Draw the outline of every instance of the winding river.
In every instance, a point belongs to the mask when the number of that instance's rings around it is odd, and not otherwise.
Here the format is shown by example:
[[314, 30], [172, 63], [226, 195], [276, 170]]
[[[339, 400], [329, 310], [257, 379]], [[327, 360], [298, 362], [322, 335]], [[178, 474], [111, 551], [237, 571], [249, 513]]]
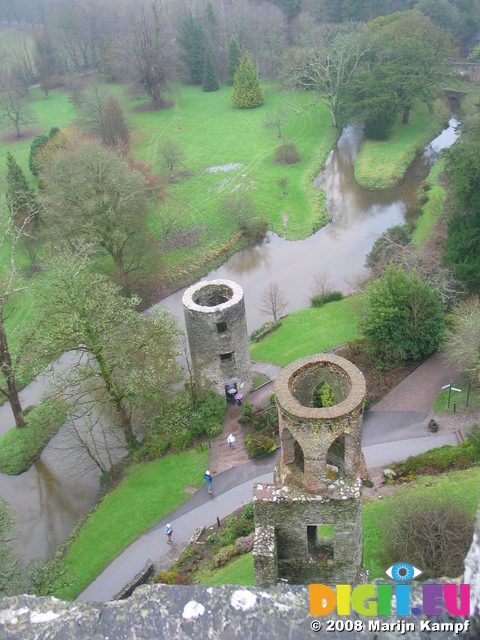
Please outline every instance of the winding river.
[[[391, 226], [403, 222], [405, 210], [412, 201], [416, 190], [438, 158], [442, 149], [451, 145], [456, 137], [456, 121], [453, 117], [448, 127], [414, 160], [400, 186], [382, 191], [368, 191], [360, 188], [354, 180], [353, 163], [361, 144], [362, 128], [355, 124], [346, 128], [328, 159], [325, 170], [316, 178], [315, 185], [327, 192], [327, 207], [333, 222], [305, 240], [292, 242], [270, 232], [262, 246], [245, 249], [235, 254], [219, 269], [208, 274], [204, 279], [228, 278], [238, 282], [244, 290], [248, 328], [251, 333], [267, 319], [258, 313], [261, 292], [269, 282], [276, 281], [285, 292], [289, 301], [286, 313], [308, 306], [314, 274], [325, 269], [334, 288], [348, 293], [352, 276], [362, 271], [365, 257], [378, 235]], [[78, 519], [88, 511], [95, 501], [99, 485], [99, 473], [97, 469], [78, 463], [72, 452], [64, 427], [44, 451], [40, 459], [28, 472], [16, 477], [0, 476], [0, 496], [12, 506], [16, 514], [19, 534], [18, 549], [24, 559], [48, 558], [72, 529]], [[161, 301], [183, 322], [182, 290]], [[37, 402], [42, 386], [41, 378], [25, 389], [22, 395], [24, 406]], [[10, 424], [8, 404], [0, 408], [0, 427]], [[62, 358], [64, 364], [68, 364], [69, 353]]]

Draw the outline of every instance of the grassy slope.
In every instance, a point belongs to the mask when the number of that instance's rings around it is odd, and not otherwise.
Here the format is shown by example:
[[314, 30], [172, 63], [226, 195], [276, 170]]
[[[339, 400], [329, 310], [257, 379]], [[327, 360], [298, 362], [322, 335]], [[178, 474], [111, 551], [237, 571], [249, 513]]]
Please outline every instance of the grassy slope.
[[300, 357], [320, 352], [343, 343], [355, 337], [357, 333], [358, 307], [358, 298], [353, 295], [340, 301], [327, 304], [319, 308], [307, 308], [288, 315], [282, 321], [282, 326], [259, 342], [250, 344], [250, 351], [253, 360], [271, 362], [284, 366]]
[[448, 121], [450, 113], [448, 106], [442, 101], [436, 101], [434, 115], [429, 114], [426, 105], [419, 105], [415, 110], [411, 112], [409, 125], [402, 125], [400, 113], [397, 122], [389, 139], [384, 141], [365, 140], [355, 161], [355, 178], [361, 186], [370, 189], [384, 189], [400, 183], [408, 166], [412, 161], [417, 153], [443, 129]]
[[447, 193], [446, 188], [439, 183], [439, 176], [444, 169], [445, 165], [444, 159], [440, 159], [431, 170], [426, 181], [431, 187], [427, 194], [429, 199], [422, 207], [422, 212], [417, 222], [412, 241], [414, 245], [417, 249], [421, 248], [432, 234], [433, 227], [440, 216], [443, 212]]
[[200, 584], [209, 585], [220, 585], [229, 584], [245, 586], [255, 586], [254, 575], [252, 553], [248, 553], [231, 562], [227, 565], [215, 571], [205, 570], [195, 576]]
[[179, 454], [172, 454], [149, 463], [130, 467], [120, 485], [106, 496], [95, 511], [90, 514], [85, 524], [69, 549], [63, 561], [64, 568], [74, 576], [73, 584], [56, 592], [56, 596], [63, 599], [73, 599], [124, 549], [143, 533], [187, 500], [189, 496], [184, 489], [186, 485], [200, 487], [203, 482], [203, 475], [208, 456], [208, 451], [190, 450]]
[[383, 522], [388, 518], [391, 511], [392, 501], [402, 500], [405, 495], [421, 495], [427, 503], [435, 493], [444, 496], [447, 491], [453, 505], [457, 497], [467, 501], [471, 507], [472, 516], [477, 511], [479, 488], [478, 481], [478, 468], [473, 468], [465, 471], [456, 471], [438, 476], [422, 476], [410, 484], [400, 487], [392, 497], [365, 503], [363, 509], [364, 567], [370, 570], [370, 579], [382, 577], [386, 568], [383, 565], [381, 556], [384, 549], [382, 533], [383, 529]]

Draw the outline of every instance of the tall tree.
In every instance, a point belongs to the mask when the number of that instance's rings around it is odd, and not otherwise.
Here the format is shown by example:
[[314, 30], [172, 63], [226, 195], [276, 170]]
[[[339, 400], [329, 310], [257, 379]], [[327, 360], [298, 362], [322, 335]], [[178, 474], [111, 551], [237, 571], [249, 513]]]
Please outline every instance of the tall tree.
[[45, 99], [48, 99], [50, 90], [54, 88], [58, 80], [58, 67], [56, 55], [56, 51], [52, 37], [47, 32], [43, 31], [35, 35], [35, 62], [40, 86], [45, 95]]
[[132, 412], [145, 402], [161, 406], [172, 386], [179, 378], [179, 368], [175, 360], [178, 353], [175, 340], [180, 331], [178, 324], [169, 311], [159, 306], [152, 309], [147, 316], [136, 311], [140, 301], [135, 295], [130, 298], [121, 297], [119, 288], [108, 281], [107, 277], [91, 272], [88, 253], [82, 246], [56, 254], [46, 267], [50, 270], [49, 284], [39, 293], [38, 312], [42, 318], [41, 349], [54, 359], [75, 345], [77, 352], [76, 363], [65, 379], [65, 386], [71, 389], [70, 396], [84, 397], [88, 391], [99, 405], [106, 404], [112, 408], [127, 442], [135, 444], [136, 438], [132, 424]]
[[72, 242], [80, 240], [93, 243], [113, 260], [118, 281], [127, 296], [130, 291], [129, 274], [140, 269], [145, 248], [142, 244], [144, 238], [148, 191], [148, 184], [144, 175], [132, 167], [120, 154], [110, 151], [95, 141], [78, 138], [70, 138], [63, 148], [58, 149], [44, 166], [40, 177], [43, 186], [40, 199], [43, 210], [42, 214], [49, 237]]
[[362, 26], [348, 23], [344, 25], [323, 25], [310, 30], [307, 38], [302, 38], [297, 46], [293, 47], [286, 58], [284, 71], [287, 84], [294, 87], [301, 88], [317, 92], [319, 97], [327, 99], [332, 113], [332, 123], [334, 127], [338, 127], [338, 114], [342, 87], [355, 75], [361, 72], [367, 62], [369, 53], [373, 46], [373, 40]]
[[451, 202], [453, 211], [448, 223], [448, 228], [445, 259], [454, 269], [456, 277], [466, 283], [469, 290], [477, 293], [480, 289], [480, 177], [478, 169], [480, 165], [480, 119], [477, 119], [468, 131], [463, 132], [460, 138], [447, 153], [446, 173], [450, 184]]
[[129, 142], [129, 132], [124, 119], [123, 112], [120, 105], [117, 100], [110, 96], [104, 110], [104, 124], [103, 139], [106, 144], [112, 147], [121, 147], [125, 152], [128, 148]]
[[226, 84], [233, 87], [235, 74], [239, 66], [242, 53], [237, 41], [233, 36], [228, 47], [227, 68], [227, 77]]
[[211, 92], [219, 90], [219, 85], [216, 73], [213, 64], [211, 55], [209, 49], [207, 49], [205, 56], [204, 74], [203, 75], [202, 87], [203, 91], [207, 92]]
[[6, 195], [7, 201], [7, 205], [12, 213], [16, 222], [17, 222], [36, 211], [35, 197], [29, 186], [23, 171], [16, 161], [10, 151], [7, 151]]
[[12, 352], [7, 334], [7, 322], [14, 311], [12, 303], [21, 293], [25, 287], [18, 274], [15, 261], [18, 244], [24, 234], [34, 214], [27, 215], [19, 225], [15, 219], [15, 212], [3, 200], [0, 204], [0, 249], [8, 253], [8, 261], [0, 276], [0, 370], [2, 375], [0, 381], [0, 393], [7, 399], [10, 404], [17, 428], [22, 428], [26, 424], [19, 396], [18, 385], [18, 379], [22, 369], [24, 355], [31, 336], [20, 336], [21, 327], [16, 327], [17, 337], [17, 347], [14, 354]]
[[29, 107], [27, 98], [24, 89], [14, 82], [7, 78], [0, 87], [0, 127], [6, 129], [14, 129], [16, 133], [16, 137], [20, 138], [22, 129], [37, 122], [37, 117], [33, 110]]
[[251, 60], [246, 50], [241, 57], [239, 66], [235, 74], [234, 83], [234, 90], [231, 97], [231, 102], [235, 108], [255, 108], [262, 105], [264, 101], [264, 95], [259, 82], [258, 75], [258, 71], [254, 68]]
[[179, 27], [177, 41], [183, 49], [183, 53], [179, 54], [181, 59], [187, 67], [189, 74], [189, 79], [192, 84], [201, 84], [203, 76], [205, 63], [205, 53], [207, 42], [207, 36], [203, 24], [195, 19], [190, 10], [187, 15], [181, 22]]
[[161, 108], [163, 104], [163, 95], [171, 75], [171, 68], [169, 50], [166, 32], [166, 26], [161, 14], [161, 4], [159, 0], [143, 0], [138, 4], [132, 5], [132, 10], [129, 17], [132, 26], [128, 43], [120, 42], [117, 48], [118, 55], [123, 58], [123, 65], [136, 90], [140, 94], [146, 94], [151, 98], [154, 108]]

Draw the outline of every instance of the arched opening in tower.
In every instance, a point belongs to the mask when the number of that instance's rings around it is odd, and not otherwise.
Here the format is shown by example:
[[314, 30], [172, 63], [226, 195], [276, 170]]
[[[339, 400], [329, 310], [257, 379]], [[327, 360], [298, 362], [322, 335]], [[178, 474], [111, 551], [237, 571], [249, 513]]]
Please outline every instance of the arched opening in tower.
[[345, 437], [343, 433], [333, 441], [327, 452], [326, 461], [327, 465], [327, 475], [332, 474], [330, 479], [345, 478]]

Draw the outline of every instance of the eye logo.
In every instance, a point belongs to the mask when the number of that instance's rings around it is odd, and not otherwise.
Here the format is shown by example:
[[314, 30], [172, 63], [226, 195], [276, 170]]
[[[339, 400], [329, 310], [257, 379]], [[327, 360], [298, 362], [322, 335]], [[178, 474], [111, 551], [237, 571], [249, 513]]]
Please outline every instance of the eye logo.
[[423, 572], [417, 568], [410, 564], [406, 563], [395, 563], [388, 568], [385, 572], [388, 577], [396, 581], [401, 583], [408, 582], [420, 576]]

